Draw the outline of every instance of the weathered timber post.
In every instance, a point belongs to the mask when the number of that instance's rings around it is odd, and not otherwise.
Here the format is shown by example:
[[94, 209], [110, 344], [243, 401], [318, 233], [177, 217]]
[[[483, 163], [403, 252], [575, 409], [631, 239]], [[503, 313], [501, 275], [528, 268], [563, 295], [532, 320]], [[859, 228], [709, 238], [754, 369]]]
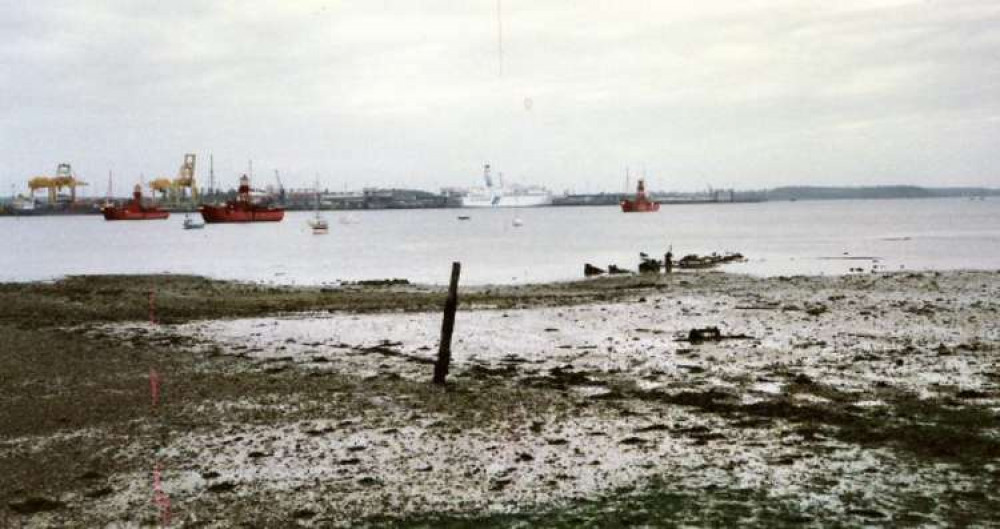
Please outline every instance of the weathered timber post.
[[451, 344], [454, 327], [454, 323], [458, 302], [458, 285], [461, 266], [460, 262], [453, 262], [448, 294], [444, 309], [444, 314], [438, 356], [434, 367], [433, 384], [445, 385], [451, 357]]

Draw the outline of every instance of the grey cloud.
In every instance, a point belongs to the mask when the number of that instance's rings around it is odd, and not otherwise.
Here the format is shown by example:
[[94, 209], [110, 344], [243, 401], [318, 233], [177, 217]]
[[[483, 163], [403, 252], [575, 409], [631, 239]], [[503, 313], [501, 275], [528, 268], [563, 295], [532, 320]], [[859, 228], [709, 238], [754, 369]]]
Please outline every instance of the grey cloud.
[[557, 189], [619, 189], [624, 165], [646, 166], [656, 187], [695, 188], [710, 184], [757, 187], [789, 183], [838, 184], [894, 183], [996, 185], [1000, 68], [1000, 6], [988, 1], [843, 1], [645, 2], [504, 0], [504, 77], [498, 77], [495, 1], [359, 2], [7, 2], [0, 24], [8, 44], [0, 53], [0, 150], [2, 191], [69, 160], [84, 177], [98, 182], [110, 167], [124, 179], [174, 172], [183, 152], [215, 153], [218, 173], [232, 179], [250, 157], [261, 170], [279, 167], [293, 185], [309, 185], [318, 171], [330, 186], [407, 185], [426, 187], [475, 183], [479, 164], [488, 159], [514, 178], [542, 183]]

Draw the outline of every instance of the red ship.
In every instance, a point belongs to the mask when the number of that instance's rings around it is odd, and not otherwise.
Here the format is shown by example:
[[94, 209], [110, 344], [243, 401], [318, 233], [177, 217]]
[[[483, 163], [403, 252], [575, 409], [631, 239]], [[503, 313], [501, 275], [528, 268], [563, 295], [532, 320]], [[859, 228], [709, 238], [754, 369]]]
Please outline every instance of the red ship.
[[622, 200], [621, 207], [623, 212], [655, 212], [659, 210], [660, 203], [647, 199], [645, 191], [644, 179], [639, 179], [638, 183], [637, 192], [635, 200]]
[[137, 184], [134, 188], [132, 201], [124, 206], [116, 206], [109, 204], [100, 209], [105, 219], [109, 221], [120, 220], [146, 220], [167, 219], [169, 216], [169, 212], [160, 208], [143, 206], [142, 201], [142, 193], [140, 185]]
[[237, 199], [233, 201], [229, 201], [223, 205], [205, 205], [201, 207], [201, 214], [206, 223], [274, 222], [282, 221], [285, 209], [264, 204], [256, 204], [251, 200], [249, 178], [244, 174], [240, 180]]

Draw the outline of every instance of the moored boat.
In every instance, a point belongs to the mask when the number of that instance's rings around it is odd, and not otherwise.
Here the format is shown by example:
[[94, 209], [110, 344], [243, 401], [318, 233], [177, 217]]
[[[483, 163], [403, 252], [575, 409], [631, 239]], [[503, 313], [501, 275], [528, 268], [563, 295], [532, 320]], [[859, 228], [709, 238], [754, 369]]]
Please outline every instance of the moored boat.
[[200, 229], [204, 228], [205, 224], [204, 222], [199, 222], [193, 218], [186, 214], [183, 223], [183, 228], [188, 230], [193, 229]]
[[317, 217], [310, 220], [308, 223], [311, 228], [313, 233], [318, 235], [323, 234], [327, 234], [329, 229], [329, 225], [325, 218]]
[[484, 169], [484, 177], [485, 187], [470, 189], [467, 194], [461, 198], [461, 206], [467, 208], [514, 208], [548, 206], [552, 204], [552, 193], [544, 187], [536, 186], [524, 186], [513, 184], [504, 184], [501, 172], [499, 185], [494, 185], [490, 170], [490, 164], [485, 164]]
[[327, 220], [320, 215], [320, 194], [318, 178], [317, 179], [315, 197], [315, 213], [314, 218], [309, 221], [308, 223], [312, 230], [313, 234], [318, 235], [327, 234], [329, 227]]
[[36, 207], [34, 199], [30, 197], [19, 196], [12, 201], [10, 207], [11, 213], [21, 216], [32, 215], [36, 213]]
[[251, 197], [249, 179], [245, 174], [240, 180], [237, 199], [221, 205], [202, 205], [201, 210], [202, 216], [206, 223], [232, 223], [255, 222], [276, 222], [283, 220], [285, 209], [267, 204], [254, 203]]
[[646, 195], [644, 179], [639, 179], [637, 189], [635, 200], [622, 200], [621, 207], [623, 212], [655, 212], [659, 210], [659, 203], [648, 199]]
[[141, 186], [137, 184], [134, 188], [133, 193], [133, 199], [127, 204], [123, 206], [117, 206], [109, 203], [100, 209], [105, 219], [110, 221], [119, 220], [160, 220], [169, 218], [169, 212], [160, 208], [154, 206], [148, 207], [143, 205], [142, 200], [142, 193]]

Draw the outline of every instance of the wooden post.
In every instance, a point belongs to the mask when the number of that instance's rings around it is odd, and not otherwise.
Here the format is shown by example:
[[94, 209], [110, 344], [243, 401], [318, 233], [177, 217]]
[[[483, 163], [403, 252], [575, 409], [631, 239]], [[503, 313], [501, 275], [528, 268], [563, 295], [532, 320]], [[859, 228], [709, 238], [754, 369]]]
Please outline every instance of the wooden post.
[[445, 385], [451, 357], [451, 344], [454, 327], [454, 323], [458, 302], [458, 285], [461, 266], [460, 262], [453, 262], [448, 295], [445, 305], [441, 336], [437, 361], [434, 368], [433, 384]]
[[149, 291], [149, 320], [151, 324], [156, 324], [155, 309], [155, 287], [151, 287]]

